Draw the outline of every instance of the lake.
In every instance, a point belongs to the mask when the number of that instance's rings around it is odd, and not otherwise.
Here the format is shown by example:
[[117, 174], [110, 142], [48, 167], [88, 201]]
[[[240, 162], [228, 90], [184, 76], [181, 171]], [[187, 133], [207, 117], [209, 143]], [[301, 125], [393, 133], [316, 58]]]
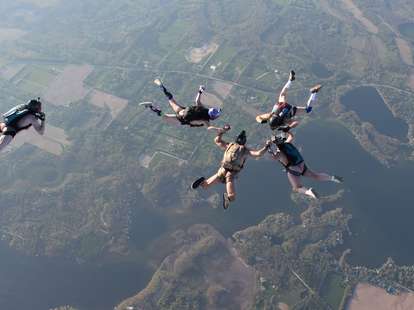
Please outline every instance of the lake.
[[[364, 150], [347, 129], [333, 122], [313, 122], [298, 129], [296, 133], [296, 144], [301, 149], [308, 166], [315, 170], [343, 176], [346, 180], [343, 185], [331, 183], [319, 183], [312, 180], [304, 180], [304, 184], [312, 186], [322, 195], [334, 194], [339, 189], [345, 189], [345, 196], [336, 203], [329, 204], [329, 207], [340, 207], [354, 216], [350, 224], [353, 233], [347, 244], [353, 251], [350, 259], [353, 264], [363, 264], [371, 267], [380, 265], [391, 255], [399, 264], [414, 264], [414, 248], [409, 245], [414, 243], [414, 236], [411, 232], [411, 223], [414, 216], [414, 198], [410, 195], [412, 191], [412, 178], [414, 174], [414, 164], [410, 162], [401, 162], [396, 167], [386, 168]], [[219, 205], [217, 209], [207, 208], [194, 208], [190, 213], [170, 221], [170, 227], [184, 226], [194, 223], [210, 223], [225, 235], [230, 236], [236, 231], [258, 223], [270, 214], [279, 212], [298, 213], [304, 208], [295, 204], [290, 198], [290, 186], [281, 166], [276, 162], [269, 160], [249, 160], [236, 183], [238, 197], [227, 212]], [[225, 189], [221, 184], [209, 190], [210, 193], [221, 192]], [[215, 173], [213, 167], [209, 173]]]
[[[351, 222], [352, 237], [348, 238], [347, 245], [353, 249], [350, 259], [352, 263], [378, 267], [388, 256], [392, 256], [398, 264], [414, 264], [414, 236], [411, 229], [414, 216], [414, 200], [411, 195], [414, 167], [413, 163], [403, 163], [390, 169], [384, 167], [365, 151], [361, 147], [347, 130], [336, 123], [324, 122], [314, 122], [298, 129], [296, 143], [301, 149], [309, 167], [318, 171], [324, 171], [344, 176], [346, 182], [342, 185], [305, 181], [306, 185], [311, 185], [323, 195], [332, 194], [343, 187], [347, 192], [340, 201], [329, 205], [329, 207], [341, 207], [354, 216]], [[58, 259], [23, 256], [2, 245], [0, 249], [0, 309], [37, 309], [42, 310], [59, 305], [70, 304], [82, 309], [101, 310], [110, 309], [123, 299], [133, 295], [145, 287], [151, 277], [154, 270], [147, 267], [148, 261], [122, 262], [115, 264], [78, 264]], [[152, 211], [141, 211], [132, 216], [133, 220], [131, 235], [136, 246], [144, 251], [160, 237], [178, 228], [184, 228], [196, 223], [209, 223], [228, 236], [239, 230], [258, 223], [270, 214], [279, 212], [298, 213], [303, 209], [290, 200], [290, 186], [280, 164], [270, 160], [249, 160], [236, 185], [238, 193], [237, 201], [226, 212], [222, 208], [194, 207], [190, 212], [174, 216]], [[225, 187], [218, 185], [210, 189], [209, 193], [222, 192]], [[212, 167], [208, 174], [216, 172], [216, 167]]]
[[372, 87], [359, 87], [349, 91], [341, 97], [341, 103], [347, 107], [348, 109], [356, 112], [362, 121], [371, 123], [380, 133], [405, 141], [407, 140], [408, 126], [403, 120], [395, 117], [386, 105], [376, 89]]
[[56, 259], [40, 257], [28, 257], [14, 251], [0, 243], [0, 309], [15, 310], [19, 309], [46, 310], [54, 307], [68, 304], [78, 306], [82, 309], [95, 310], [113, 309], [113, 305], [126, 297], [134, 294], [137, 288], [144, 287], [153, 273], [145, 264], [127, 263], [106, 264], [102, 265], [79, 264], [61, 259]]
[[414, 42], [414, 23], [410, 22], [408, 22], [406, 23], [400, 24], [398, 27], [398, 29], [401, 34], [409, 39]]

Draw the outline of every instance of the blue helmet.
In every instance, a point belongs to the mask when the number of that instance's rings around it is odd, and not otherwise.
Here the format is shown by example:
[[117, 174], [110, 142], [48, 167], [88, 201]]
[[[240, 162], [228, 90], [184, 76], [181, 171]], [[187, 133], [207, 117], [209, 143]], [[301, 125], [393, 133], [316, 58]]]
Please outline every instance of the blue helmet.
[[221, 109], [219, 108], [211, 108], [208, 110], [208, 114], [211, 120], [217, 119], [220, 115], [221, 113]]

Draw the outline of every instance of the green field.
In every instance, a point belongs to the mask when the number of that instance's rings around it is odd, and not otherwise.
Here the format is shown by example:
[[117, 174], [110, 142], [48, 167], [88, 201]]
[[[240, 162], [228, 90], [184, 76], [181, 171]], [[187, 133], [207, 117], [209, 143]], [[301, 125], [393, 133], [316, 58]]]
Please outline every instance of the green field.
[[343, 297], [345, 289], [343, 282], [343, 278], [340, 274], [332, 273], [327, 276], [327, 277], [321, 291], [321, 295], [328, 304], [334, 309], [338, 309], [339, 306]]
[[32, 65], [28, 65], [15, 76], [12, 80], [16, 85], [26, 93], [30, 93], [35, 95], [39, 95], [46, 90], [48, 86], [58, 74], [58, 69], [48, 66]]

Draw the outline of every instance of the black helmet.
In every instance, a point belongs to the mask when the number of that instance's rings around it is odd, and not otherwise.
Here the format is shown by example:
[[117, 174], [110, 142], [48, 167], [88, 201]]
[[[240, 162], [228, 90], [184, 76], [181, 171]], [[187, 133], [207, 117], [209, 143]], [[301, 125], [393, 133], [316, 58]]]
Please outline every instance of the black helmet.
[[244, 129], [243, 131], [241, 131], [239, 135], [237, 137], [235, 141], [237, 144], [241, 145], [245, 145], [247, 141], [246, 133]]
[[38, 112], [38, 110], [41, 106], [42, 102], [41, 104], [40, 98], [36, 98], [38, 99], [33, 99], [28, 102], [26, 106], [27, 106], [27, 109], [33, 112]]

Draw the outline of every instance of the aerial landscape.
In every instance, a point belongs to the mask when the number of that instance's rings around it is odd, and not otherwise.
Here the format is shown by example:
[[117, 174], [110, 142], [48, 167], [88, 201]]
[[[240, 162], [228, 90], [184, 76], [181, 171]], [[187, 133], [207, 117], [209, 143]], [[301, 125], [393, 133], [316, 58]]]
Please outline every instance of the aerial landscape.
[[[414, 158], [414, 7], [411, 0], [213, 0], [70, 0], [0, 0], [0, 110], [3, 114], [15, 106], [40, 97], [46, 117], [46, 129], [42, 136], [32, 129], [20, 132], [0, 154], [0, 298], [0, 309], [67, 310], [249, 309], [302, 310], [414, 310], [414, 237], [412, 233]], [[139, 103], [150, 102], [167, 113], [174, 113], [164, 95], [152, 81], [160, 77], [180, 105], [193, 105], [200, 85], [204, 85], [203, 104], [223, 111], [213, 126], [232, 125], [224, 137], [229, 142], [245, 129], [249, 148], [260, 149], [272, 135], [269, 125], [256, 123], [255, 117], [271, 110], [292, 69], [297, 74], [289, 89], [289, 104], [305, 106], [311, 86], [322, 84], [312, 111], [300, 117], [298, 128], [293, 128], [294, 142], [311, 168], [344, 177], [344, 183], [336, 184], [304, 180], [305, 185], [315, 187], [320, 199], [313, 199], [292, 190], [282, 167], [267, 153], [257, 160], [249, 159], [236, 181], [237, 198], [226, 211], [222, 207], [223, 186], [218, 185], [202, 192], [189, 187], [197, 177], [214, 175], [224, 154], [215, 144], [215, 131], [167, 123]]]

